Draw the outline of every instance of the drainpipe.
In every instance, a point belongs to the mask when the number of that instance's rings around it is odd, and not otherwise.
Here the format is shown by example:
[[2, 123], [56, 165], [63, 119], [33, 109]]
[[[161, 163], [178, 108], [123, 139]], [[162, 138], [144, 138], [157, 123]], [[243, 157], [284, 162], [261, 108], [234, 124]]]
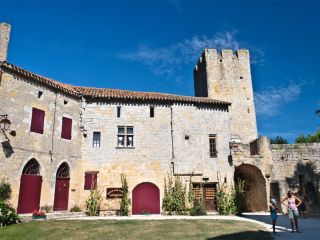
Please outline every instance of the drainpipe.
[[1, 87], [2, 79], [3, 70], [1, 70], [0, 68], [0, 85]]
[[171, 105], [170, 110], [170, 119], [171, 135], [171, 139], [172, 157], [171, 161], [173, 173], [173, 175], [175, 171], [174, 170], [174, 150], [173, 135], [173, 110]]
[[51, 157], [51, 162], [53, 162], [53, 156], [54, 140], [54, 135], [55, 127], [56, 117], [56, 113], [57, 97], [57, 92], [55, 92], [54, 110], [53, 119], [52, 135], [51, 140], [51, 149], [49, 153], [50, 153]]

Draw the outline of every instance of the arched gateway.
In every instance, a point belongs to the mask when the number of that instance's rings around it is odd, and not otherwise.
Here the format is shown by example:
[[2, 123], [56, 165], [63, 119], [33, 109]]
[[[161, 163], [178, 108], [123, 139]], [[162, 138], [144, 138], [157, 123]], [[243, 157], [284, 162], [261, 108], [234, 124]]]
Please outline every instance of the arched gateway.
[[70, 176], [70, 172], [68, 164], [64, 162], [60, 166], [57, 171], [56, 178], [55, 194], [53, 210], [56, 211], [68, 210], [68, 200], [69, 194]]
[[243, 206], [243, 210], [249, 212], [267, 211], [267, 200], [266, 183], [264, 178], [260, 170], [256, 166], [249, 164], [242, 164], [235, 168], [234, 181], [236, 182], [240, 180], [245, 180], [245, 194]]
[[31, 213], [35, 210], [39, 210], [40, 206], [40, 200], [42, 180], [42, 176], [40, 176], [40, 166], [36, 159], [31, 159], [27, 163], [23, 169], [20, 181], [20, 186], [18, 203], [17, 212], [20, 214], [27, 213]]
[[132, 214], [138, 214], [147, 213], [156, 214], [160, 214], [160, 192], [158, 187], [152, 183], [146, 182], [138, 184], [133, 190], [132, 193]]

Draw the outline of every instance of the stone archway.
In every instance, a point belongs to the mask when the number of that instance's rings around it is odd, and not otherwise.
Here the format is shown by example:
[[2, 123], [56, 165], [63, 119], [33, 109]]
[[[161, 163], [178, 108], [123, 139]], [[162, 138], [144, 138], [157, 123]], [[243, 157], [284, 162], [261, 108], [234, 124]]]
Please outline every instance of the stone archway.
[[243, 210], [247, 212], [252, 212], [267, 211], [267, 199], [266, 182], [260, 170], [256, 166], [249, 164], [242, 164], [235, 168], [234, 181], [236, 182], [240, 180], [245, 180], [245, 193], [243, 206]]
[[56, 178], [55, 194], [54, 199], [54, 203], [53, 210], [56, 211], [61, 211], [68, 210], [69, 189], [70, 183], [70, 170], [69, 165], [65, 162], [60, 165], [60, 166], [57, 171]]
[[140, 214], [147, 213], [156, 214], [160, 214], [160, 191], [158, 187], [154, 184], [149, 182], [144, 182], [139, 184], [133, 189], [132, 194], [132, 214]]

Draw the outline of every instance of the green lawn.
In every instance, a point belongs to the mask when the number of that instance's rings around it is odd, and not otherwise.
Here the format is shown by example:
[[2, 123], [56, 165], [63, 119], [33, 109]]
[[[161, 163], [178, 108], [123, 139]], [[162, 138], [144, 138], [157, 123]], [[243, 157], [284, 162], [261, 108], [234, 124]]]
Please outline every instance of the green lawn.
[[268, 232], [260, 226], [252, 223], [246, 222], [223, 220], [172, 220], [150, 221], [109, 221], [105, 220], [101, 221], [87, 221], [83, 220], [73, 221], [57, 221], [36, 221], [10, 226], [0, 229], [0, 239], [21, 240], [37, 239], [56, 240], [67, 239], [78, 240], [91, 239], [89, 240], [100, 239], [124, 239], [128, 240], [135, 239], [164, 239], [168, 240], [175, 239], [197, 239], [228, 240], [269, 240], [273, 239]]

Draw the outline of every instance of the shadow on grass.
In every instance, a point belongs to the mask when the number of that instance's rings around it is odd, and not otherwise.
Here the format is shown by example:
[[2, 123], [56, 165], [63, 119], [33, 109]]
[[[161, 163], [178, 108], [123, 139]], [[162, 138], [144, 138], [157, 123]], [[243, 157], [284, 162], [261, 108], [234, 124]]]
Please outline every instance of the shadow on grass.
[[270, 240], [274, 239], [269, 232], [260, 230], [258, 231], [247, 231], [229, 234], [227, 234], [215, 237], [207, 238], [207, 240]]

